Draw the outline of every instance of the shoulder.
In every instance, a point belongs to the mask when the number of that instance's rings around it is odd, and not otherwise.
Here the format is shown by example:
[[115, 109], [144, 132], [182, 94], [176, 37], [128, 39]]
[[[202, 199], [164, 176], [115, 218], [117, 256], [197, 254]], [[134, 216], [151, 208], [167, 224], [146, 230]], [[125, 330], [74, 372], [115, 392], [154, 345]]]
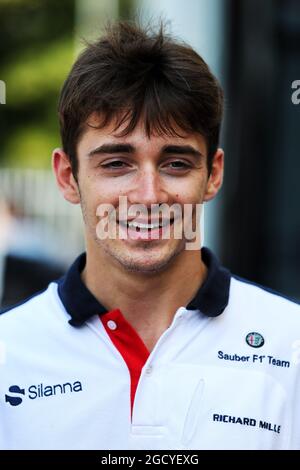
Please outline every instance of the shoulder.
[[260, 285], [237, 276], [233, 275], [231, 283], [231, 294], [234, 300], [248, 309], [254, 310], [259, 313], [270, 314], [273, 316], [277, 314], [284, 315], [282, 314], [295, 315], [295, 320], [300, 323], [300, 303], [296, 300], [283, 295], [267, 287]]
[[0, 311], [0, 338], [6, 335], [5, 334], [10, 332], [15, 334], [18, 332], [34, 330], [35, 326], [45, 321], [45, 319], [55, 308], [56, 301], [55, 296], [57, 297], [57, 283], [53, 282], [44, 290], [19, 303], [18, 304]]

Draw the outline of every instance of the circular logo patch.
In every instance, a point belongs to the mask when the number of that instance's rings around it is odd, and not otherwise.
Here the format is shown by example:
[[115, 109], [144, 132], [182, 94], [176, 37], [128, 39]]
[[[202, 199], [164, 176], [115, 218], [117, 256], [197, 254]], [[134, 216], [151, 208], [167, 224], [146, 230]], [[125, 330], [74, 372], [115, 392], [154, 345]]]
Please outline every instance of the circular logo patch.
[[256, 348], [262, 347], [264, 344], [264, 340], [263, 336], [259, 333], [255, 332], [250, 332], [252, 333], [248, 333], [246, 337], [246, 341], [249, 346]]

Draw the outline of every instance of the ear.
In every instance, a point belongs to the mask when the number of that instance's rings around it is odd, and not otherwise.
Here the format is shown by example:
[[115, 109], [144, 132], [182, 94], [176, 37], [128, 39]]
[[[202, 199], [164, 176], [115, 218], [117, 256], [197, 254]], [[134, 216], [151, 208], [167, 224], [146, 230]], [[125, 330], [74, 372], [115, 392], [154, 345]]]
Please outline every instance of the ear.
[[78, 185], [73, 175], [70, 160], [67, 154], [61, 149], [58, 148], [53, 151], [52, 156], [52, 165], [56, 178], [57, 184], [64, 198], [72, 204], [76, 204], [80, 203], [80, 196], [79, 192]]
[[222, 185], [223, 180], [224, 168], [224, 152], [220, 147], [213, 156], [212, 167], [211, 172], [207, 183], [204, 197], [204, 201], [208, 201], [214, 198], [218, 192]]

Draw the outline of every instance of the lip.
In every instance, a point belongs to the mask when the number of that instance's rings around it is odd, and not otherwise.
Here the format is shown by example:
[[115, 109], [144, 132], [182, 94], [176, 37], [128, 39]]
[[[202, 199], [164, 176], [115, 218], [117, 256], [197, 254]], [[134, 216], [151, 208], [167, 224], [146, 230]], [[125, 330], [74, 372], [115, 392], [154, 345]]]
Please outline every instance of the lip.
[[117, 222], [124, 225], [124, 224], [128, 224], [130, 222], [134, 222], [138, 224], [166, 224], [173, 223], [174, 219], [175, 218], [169, 219], [149, 219], [147, 220], [143, 219], [129, 218], [127, 219], [119, 219]]
[[[162, 235], [166, 226], [173, 224], [174, 220], [168, 219], [164, 225], [155, 228], [149, 229], [139, 229], [135, 227], [129, 227], [126, 221], [120, 220], [118, 222], [120, 229], [120, 233], [121, 237], [120, 238], [124, 239], [128, 242], [135, 241], [161, 241], [163, 240]], [[149, 222], [143, 222], [139, 220], [131, 219], [138, 223], [142, 223], [149, 224]], [[152, 224], [156, 222], [152, 222]]]

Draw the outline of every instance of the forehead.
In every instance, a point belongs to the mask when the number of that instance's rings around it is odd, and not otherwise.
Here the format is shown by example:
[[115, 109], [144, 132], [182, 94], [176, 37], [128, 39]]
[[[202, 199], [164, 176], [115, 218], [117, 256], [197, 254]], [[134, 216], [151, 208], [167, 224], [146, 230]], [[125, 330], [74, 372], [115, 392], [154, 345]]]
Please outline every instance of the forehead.
[[145, 128], [144, 122], [141, 118], [131, 133], [124, 135], [122, 133], [128, 125], [128, 120], [117, 127], [118, 119], [116, 118], [112, 120], [103, 127], [101, 119], [95, 112], [87, 119], [77, 145], [78, 154], [82, 153], [86, 154], [90, 152], [96, 147], [105, 143], [129, 143], [136, 148], [136, 151], [148, 149], [159, 151], [164, 145], [191, 145], [200, 151], [204, 156], [207, 152], [206, 139], [199, 133], [187, 133], [176, 125], [174, 127], [178, 135], [174, 136], [166, 134], [160, 135], [153, 133], [148, 137]]

